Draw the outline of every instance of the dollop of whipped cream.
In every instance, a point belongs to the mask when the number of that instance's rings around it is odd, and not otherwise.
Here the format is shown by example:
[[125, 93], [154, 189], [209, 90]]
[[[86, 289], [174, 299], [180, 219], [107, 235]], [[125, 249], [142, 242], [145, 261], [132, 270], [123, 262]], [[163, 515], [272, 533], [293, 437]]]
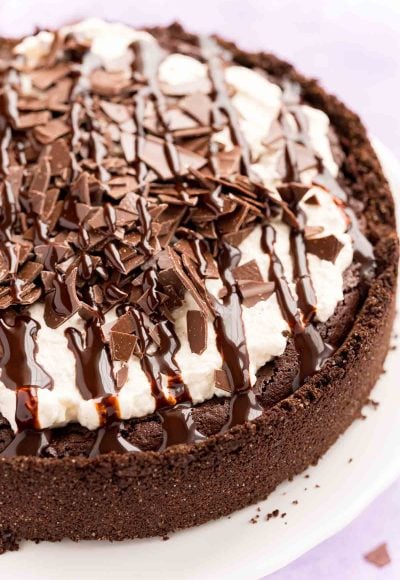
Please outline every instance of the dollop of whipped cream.
[[[99, 427], [99, 419], [95, 400], [84, 400], [76, 385], [74, 354], [68, 347], [64, 331], [72, 326], [83, 331], [84, 321], [77, 315], [56, 329], [50, 329], [44, 321], [42, 304], [35, 304], [30, 310], [31, 316], [41, 324], [37, 339], [37, 360], [54, 380], [54, 389], [38, 389], [39, 421], [42, 428], [60, 426], [70, 422], [77, 422], [90, 429]], [[266, 139], [281, 110], [283, 97], [281, 88], [269, 80], [260, 72], [236, 65], [227, 65], [224, 73], [232, 104], [238, 115], [241, 130], [250, 150], [252, 170], [266, 186], [274, 190], [279, 183], [278, 164], [280, 142], [267, 143]], [[323, 236], [334, 235], [343, 245], [334, 263], [310, 253], [307, 255], [310, 273], [317, 299], [316, 316], [322, 323], [328, 320], [343, 297], [343, 274], [353, 261], [353, 250], [344, 213], [327, 190], [314, 183], [300, 203], [308, 227], [323, 228]], [[199, 308], [188, 292], [182, 305], [173, 312], [176, 333], [181, 345], [176, 355], [176, 359], [194, 404], [202, 402], [215, 396], [228, 396], [215, 385], [215, 371], [222, 366], [221, 354], [217, 349], [215, 331], [211, 318], [207, 321], [208, 329], [207, 349], [201, 354], [192, 353], [189, 345], [186, 320], [187, 312]], [[97, 64], [110, 71], [129, 71], [134, 57], [129, 47], [134, 41], [157, 42], [149, 33], [135, 30], [127, 26], [92, 19], [60, 29], [59, 35], [71, 34], [90, 45], [86, 58], [92, 59], [91, 70]], [[277, 296], [274, 292], [268, 299], [261, 300], [251, 307], [243, 305], [242, 315], [250, 362], [251, 383], [255, 383], [257, 370], [275, 357], [282, 355], [286, 347], [289, 330], [278, 303]], [[126, 419], [148, 415], [156, 409], [148, 379], [142, 369], [138, 357], [132, 356], [128, 364], [128, 377], [118, 396], [121, 418]], [[201, 90], [208, 92], [210, 83], [207, 66], [194, 58], [180, 54], [169, 54], [161, 61], [158, 71], [160, 86], [164, 89], [200, 82]], [[301, 105], [302, 112], [307, 120], [310, 144], [333, 176], [337, 176], [338, 168], [333, 158], [328, 135], [329, 120], [325, 113], [306, 105]], [[54, 40], [53, 32], [41, 32], [25, 39], [14, 49], [18, 58], [23, 58], [30, 67], [35, 68], [49, 52]], [[269, 257], [261, 248], [261, 226], [256, 226], [240, 245], [241, 265], [255, 259], [265, 281], [268, 281]], [[280, 220], [273, 223], [276, 233], [276, 253], [283, 265], [292, 293], [296, 295], [290, 246], [290, 228]], [[0, 410], [15, 429], [15, 393], [4, 386], [0, 381]], [[224, 129], [213, 136], [214, 141], [227, 151], [232, 150], [233, 144], [228, 130]], [[207, 280], [207, 288], [217, 299], [222, 283], [218, 280]], [[311, 185], [316, 170], [308, 169], [301, 173], [301, 181]], [[117, 316], [113, 310], [106, 315], [106, 323], [110, 322]], [[318, 202], [310, 204], [306, 201], [313, 196]]]

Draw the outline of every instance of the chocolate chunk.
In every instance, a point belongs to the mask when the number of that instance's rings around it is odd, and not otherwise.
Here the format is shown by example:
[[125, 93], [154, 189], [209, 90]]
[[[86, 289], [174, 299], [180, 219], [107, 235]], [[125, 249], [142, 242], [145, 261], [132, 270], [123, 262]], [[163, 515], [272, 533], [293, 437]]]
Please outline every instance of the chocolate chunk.
[[189, 291], [201, 310], [206, 311], [207, 306], [204, 300], [198, 291], [195, 284], [193, 282], [185, 272], [182, 264], [181, 260], [176, 252], [170, 247], [168, 247], [167, 251], [172, 264], [173, 272], [179, 280], [183, 287]]
[[134, 335], [116, 331], [112, 330], [110, 333], [110, 342], [112, 358], [115, 360], [127, 362], [132, 354], [137, 341], [137, 339]]
[[247, 227], [249, 228], [244, 228], [236, 232], [231, 232], [224, 234], [223, 238], [226, 242], [235, 247], [239, 246], [253, 230], [253, 227]]
[[51, 175], [60, 175], [66, 168], [70, 167], [71, 163], [71, 158], [68, 146], [65, 140], [59, 139], [52, 144], [49, 154], [49, 158], [51, 170]]
[[378, 547], [364, 555], [365, 560], [366, 560], [377, 567], [384, 567], [391, 563], [391, 559], [388, 551], [386, 542], [378, 546]]
[[277, 188], [279, 193], [284, 201], [290, 205], [288, 206], [297, 205], [308, 191], [309, 191], [310, 187], [297, 183], [288, 183]]
[[18, 277], [25, 282], [29, 283], [35, 280], [40, 273], [43, 269], [42, 265], [36, 262], [26, 262], [21, 268], [18, 273]]
[[136, 190], [138, 185], [136, 179], [132, 176], [129, 175], [121, 177], [116, 177], [108, 181], [109, 189], [108, 193], [114, 200], [118, 200], [123, 198], [127, 193], [132, 192]]
[[48, 188], [50, 180], [51, 172], [50, 164], [46, 158], [43, 158], [40, 162], [34, 171], [32, 180], [30, 186], [30, 191], [34, 191], [36, 190], [40, 192], [46, 192]]
[[42, 69], [34, 71], [30, 74], [30, 76], [33, 85], [39, 89], [44, 90], [48, 89], [52, 85], [65, 76], [70, 72], [70, 68], [67, 64], [61, 63], [49, 69]]
[[240, 168], [241, 154], [239, 147], [235, 147], [230, 151], [223, 151], [218, 153], [215, 157], [217, 169], [219, 175], [228, 177], [239, 172]]
[[112, 73], [97, 68], [90, 76], [90, 80], [92, 91], [107, 97], [118, 95], [130, 86], [130, 80], [122, 73], [118, 72]]
[[117, 321], [112, 324], [112, 330], [121, 333], [129, 334], [133, 333], [134, 329], [134, 327], [131, 315], [129, 313], [125, 313], [117, 319]]
[[[163, 141], [157, 138], [151, 136], [144, 139], [140, 138], [139, 156], [141, 160], [150, 166], [161, 178], [166, 180], [174, 177], [166, 152], [165, 145]], [[179, 163], [179, 170], [178, 174], [181, 176], [188, 174], [189, 167], [193, 167], [198, 170], [206, 164], [206, 159], [190, 151], [178, 146], [176, 149]]]
[[312, 194], [311, 196], [307, 197], [304, 201], [304, 203], [311, 205], [320, 205], [318, 197], [316, 194]]
[[56, 273], [52, 282], [52, 289], [46, 295], [44, 317], [46, 324], [51, 328], [56, 328], [77, 312], [80, 306], [80, 302], [76, 292], [76, 284], [77, 270], [75, 267], [68, 275]]
[[48, 106], [51, 110], [64, 112], [66, 110], [66, 106], [63, 104], [68, 102], [71, 92], [73, 82], [71, 78], [64, 78], [59, 81], [52, 87], [46, 91], [47, 102]]
[[231, 389], [229, 381], [225, 371], [222, 369], [216, 369], [214, 374], [215, 378], [215, 386], [220, 389], [226, 392], [230, 393]]
[[330, 235], [329, 236], [317, 238], [306, 238], [305, 240], [306, 248], [307, 252], [311, 253], [317, 256], [321, 259], [329, 261], [335, 263], [336, 259], [343, 247], [343, 243], [336, 238], [336, 236]]
[[259, 301], [263, 300], [267, 300], [273, 293], [275, 289], [275, 285], [274, 282], [260, 282], [249, 280], [251, 281], [242, 281], [239, 285], [240, 292], [242, 296], [243, 300], [243, 304], [247, 307], [251, 307], [258, 303]]
[[70, 132], [70, 126], [61, 119], [53, 119], [47, 123], [39, 126], [34, 129], [34, 134], [36, 138], [39, 142], [43, 144], [47, 144], [52, 142], [66, 134]]
[[207, 346], [207, 321], [203, 311], [193, 310], [189, 310], [187, 313], [187, 332], [189, 344], [192, 352], [196, 354], [201, 355], [205, 350]]
[[235, 278], [238, 282], [242, 281], [246, 281], [263, 282], [263, 278], [256, 260], [252, 260], [244, 264], [233, 269], [233, 273]]
[[195, 119], [203, 125], [208, 126], [211, 121], [211, 114], [212, 104], [210, 98], [206, 94], [198, 92], [197, 92], [185, 97], [179, 101], [179, 105], [182, 109], [188, 113]]
[[27, 129], [41, 125], [45, 125], [50, 119], [50, 113], [47, 111], [41, 111], [39, 112], [33, 112], [22, 115], [19, 116], [18, 120], [17, 129]]
[[100, 106], [109, 118], [118, 124], [121, 124], [130, 119], [128, 108], [123, 105], [107, 101], [100, 101]]
[[124, 364], [116, 373], [117, 385], [117, 390], [120, 391], [125, 384], [128, 378], [128, 365]]

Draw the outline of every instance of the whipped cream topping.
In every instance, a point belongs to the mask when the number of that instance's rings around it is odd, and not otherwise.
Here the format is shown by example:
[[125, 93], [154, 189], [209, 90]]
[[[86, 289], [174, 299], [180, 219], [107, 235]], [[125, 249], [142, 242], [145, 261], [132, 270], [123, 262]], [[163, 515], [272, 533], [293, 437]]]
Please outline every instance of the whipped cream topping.
[[[224, 69], [225, 82], [251, 155], [251, 168], [257, 178], [279, 198], [277, 187], [281, 182], [279, 166], [285, 139], [282, 135], [268, 143], [268, 136], [282, 109], [284, 96], [281, 88], [269, 80], [260, 72], [240, 66], [227, 64]], [[54, 427], [75, 421], [90, 429], [98, 428], [100, 421], [95, 399], [85, 400], [76, 386], [75, 356], [68, 346], [65, 330], [71, 327], [84, 331], [84, 320], [77, 314], [55, 329], [47, 327], [43, 314], [43, 305], [36, 303], [30, 309], [30, 316], [41, 324], [37, 337], [37, 361], [54, 380], [53, 389], [37, 389], [38, 405], [38, 419], [41, 428]], [[353, 249], [345, 214], [328, 191], [312, 182], [317, 172], [316, 167], [305, 167], [300, 170], [301, 181], [311, 187], [299, 204], [307, 227], [321, 229], [313, 237], [335, 236], [343, 245], [334, 262], [307, 253], [309, 270], [317, 301], [316, 318], [325, 323], [343, 298], [343, 274], [353, 261]], [[92, 19], [61, 29], [58, 34], [64, 37], [72, 35], [89, 46], [81, 70], [84, 76], [100, 67], [114, 73], [119, 72], [129, 75], [135, 56], [130, 47], [134, 42], [157, 43], [149, 33], [135, 30], [127, 26]], [[208, 340], [203, 354], [192, 353], [189, 343], [186, 319], [188, 311], [200, 309], [188, 291], [181, 306], [173, 311], [176, 334], [181, 344], [175, 358], [193, 403], [197, 404], [216, 396], [230, 396], [216, 385], [215, 372], [222, 367], [221, 354], [217, 347], [215, 331], [211, 317], [207, 320]], [[283, 354], [290, 331], [274, 291], [270, 297], [260, 300], [253, 306], [242, 305], [242, 316], [250, 363], [249, 367], [251, 384], [255, 383], [257, 370], [273, 358]], [[157, 75], [160, 86], [165, 95], [173, 94], [177, 87], [194, 85], [196, 92], [209, 93], [211, 84], [207, 65], [189, 55], [162, 53]], [[124, 419], [147, 416], [157, 408], [149, 381], [137, 356], [133, 354], [128, 363], [128, 375], [125, 383], [117, 395], [120, 417]], [[303, 104], [299, 108], [306, 119], [310, 147], [321, 159], [325, 168], [334, 176], [339, 172], [328, 141], [329, 119], [324, 112]], [[41, 32], [25, 39], [15, 48], [16, 58], [22, 58], [31, 69], [41, 64], [51, 49], [55, 38], [53, 32]], [[279, 216], [272, 221], [276, 234], [275, 251], [282, 264], [292, 295], [296, 298], [296, 286], [293, 280], [293, 261], [290, 249], [290, 228]], [[241, 265], [255, 259], [264, 280], [268, 282], [270, 257], [263, 251], [261, 243], [262, 226], [255, 226], [252, 232], [240, 243]], [[5, 387], [0, 378], [0, 411], [16, 430], [15, 415], [16, 405], [15, 392]], [[232, 151], [234, 147], [229, 130], [225, 128], [213, 134], [212, 140], [227, 152]], [[207, 290], [218, 300], [223, 285], [220, 279], [206, 280]], [[106, 325], [117, 319], [114, 308], [106, 314]], [[297, 131], [296, 119], [288, 113], [288, 124], [293, 132]], [[119, 363], [114, 360], [113, 365], [117, 371]], [[26, 73], [21, 73], [21, 84]], [[169, 394], [165, 383], [165, 395]], [[312, 198], [317, 202], [307, 203]]]

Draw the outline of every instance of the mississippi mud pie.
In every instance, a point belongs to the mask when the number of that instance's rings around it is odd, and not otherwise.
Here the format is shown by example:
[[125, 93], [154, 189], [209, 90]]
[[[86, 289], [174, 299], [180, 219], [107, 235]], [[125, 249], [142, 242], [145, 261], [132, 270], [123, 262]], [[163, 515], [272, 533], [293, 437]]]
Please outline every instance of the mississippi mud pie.
[[120, 539], [158, 535], [211, 520], [266, 497], [279, 483], [315, 462], [358, 415], [381, 371], [393, 322], [397, 264], [397, 241], [392, 197], [360, 120], [335, 98], [270, 54], [248, 54], [219, 38], [188, 35], [179, 25], [142, 31], [120, 24], [89, 20], [0, 44], [0, 514], [1, 550], [17, 548], [19, 540]]

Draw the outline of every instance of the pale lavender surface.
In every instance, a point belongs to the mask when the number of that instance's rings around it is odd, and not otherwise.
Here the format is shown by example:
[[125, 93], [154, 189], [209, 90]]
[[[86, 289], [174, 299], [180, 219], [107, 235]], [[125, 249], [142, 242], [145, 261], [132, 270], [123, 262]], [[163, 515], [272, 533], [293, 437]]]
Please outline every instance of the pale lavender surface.
[[[31, 32], [34, 26], [53, 26], [71, 20], [91, 15], [129, 22], [135, 25], [163, 23], [179, 20], [192, 30], [202, 32], [218, 32], [237, 41], [243, 48], [274, 51], [291, 61], [305, 74], [319, 78], [328, 90], [338, 95], [361, 115], [369, 129], [400, 156], [400, 2], [396, 0], [278, 0], [168, 0], [141, 0], [137, 2], [118, 0], [0, 0], [0, 34], [15, 35]], [[273, 575], [274, 580], [370, 580], [374, 579], [393, 580], [400, 578], [400, 481], [379, 498], [354, 522], [343, 531], [311, 551], [285, 569]], [[388, 543], [392, 564], [381, 571], [364, 562], [362, 555], [384, 541]]]

